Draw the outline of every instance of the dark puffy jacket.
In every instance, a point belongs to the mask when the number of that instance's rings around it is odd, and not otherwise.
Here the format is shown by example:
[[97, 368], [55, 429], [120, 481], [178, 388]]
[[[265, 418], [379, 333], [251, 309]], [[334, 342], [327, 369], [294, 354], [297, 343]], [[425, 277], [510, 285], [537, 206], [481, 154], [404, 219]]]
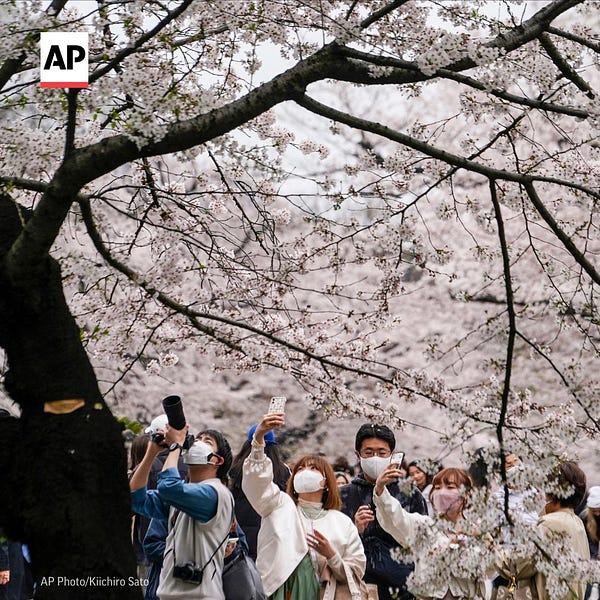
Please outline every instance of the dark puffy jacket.
[[[367, 525], [361, 537], [364, 546], [367, 562], [364, 580], [368, 583], [377, 584], [380, 600], [386, 600], [392, 597], [388, 588], [399, 589], [401, 599], [407, 600], [413, 597], [406, 591], [406, 580], [415, 567], [412, 563], [402, 563], [393, 559], [390, 553], [393, 549], [401, 548], [400, 544], [380, 526], [376, 519]], [[343, 506], [342, 511], [354, 521], [354, 516], [360, 506], [367, 505], [375, 510], [373, 502], [373, 485], [365, 479], [363, 475], [359, 474], [348, 484], [340, 488]], [[403, 494], [395, 482], [387, 486], [391, 495], [398, 499], [404, 509], [411, 513], [428, 514], [425, 499], [416, 487], [411, 495]]]

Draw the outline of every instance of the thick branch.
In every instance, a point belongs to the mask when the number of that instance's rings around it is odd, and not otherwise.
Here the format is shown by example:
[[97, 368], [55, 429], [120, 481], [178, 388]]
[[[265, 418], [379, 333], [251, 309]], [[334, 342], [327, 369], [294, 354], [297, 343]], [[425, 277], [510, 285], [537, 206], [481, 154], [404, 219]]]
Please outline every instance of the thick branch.
[[558, 225], [539, 197], [532, 181], [524, 182], [524, 187], [532, 203], [542, 218], [577, 262], [585, 271], [596, 284], [600, 284], [600, 274], [573, 242], [570, 236], [563, 231]]
[[[552, 21], [573, 7], [583, 2], [583, 0], [556, 0], [544, 7], [524, 23], [501, 34], [482, 46], [498, 49], [508, 53], [539, 37], [549, 26]], [[432, 79], [439, 75], [438, 71], [432, 76], [425, 76], [419, 69], [416, 63], [411, 63], [409, 68], [402, 68], [383, 74], [374, 74], [370, 68], [371, 58], [367, 61], [336, 61], [334, 78], [338, 80], [358, 83], [381, 84], [389, 84], [412, 83]], [[446, 71], [460, 72], [479, 66], [472, 58], [466, 57], [445, 66]]]
[[60, 167], [40, 200], [32, 218], [13, 247], [8, 258], [7, 267], [9, 274], [14, 277], [28, 265], [34, 263], [48, 252], [78, 192], [85, 184], [118, 167], [143, 157], [166, 154], [188, 149], [220, 136], [244, 124], [278, 104], [302, 94], [307, 85], [326, 76], [329, 69], [329, 57], [332, 47], [328, 46], [240, 99], [210, 112], [188, 120], [175, 123], [165, 128], [165, 135], [159, 141], [140, 147], [126, 135], [119, 135], [105, 139], [84, 148], [74, 150], [71, 156]]

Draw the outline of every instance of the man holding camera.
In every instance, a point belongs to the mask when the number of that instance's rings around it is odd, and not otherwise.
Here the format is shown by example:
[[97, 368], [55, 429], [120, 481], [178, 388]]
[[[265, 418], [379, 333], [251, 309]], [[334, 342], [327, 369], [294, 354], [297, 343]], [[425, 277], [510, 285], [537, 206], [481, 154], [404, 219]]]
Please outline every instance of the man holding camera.
[[[185, 483], [180, 476], [177, 467], [179, 457], [186, 444], [187, 426], [179, 430], [167, 424], [163, 440], [154, 438], [148, 445], [144, 458], [131, 478], [132, 504], [135, 513], [168, 521], [168, 533], [157, 595], [163, 600], [188, 598], [214, 600], [224, 600], [222, 573], [225, 550], [230, 528], [233, 521], [233, 498], [224, 483], [231, 464], [232, 454], [226, 438], [218, 431], [208, 430], [198, 435], [195, 442], [182, 454], [189, 470], [189, 482]], [[162, 470], [158, 477], [157, 490], [148, 490], [146, 486], [153, 461], [166, 445], [170, 449]]]

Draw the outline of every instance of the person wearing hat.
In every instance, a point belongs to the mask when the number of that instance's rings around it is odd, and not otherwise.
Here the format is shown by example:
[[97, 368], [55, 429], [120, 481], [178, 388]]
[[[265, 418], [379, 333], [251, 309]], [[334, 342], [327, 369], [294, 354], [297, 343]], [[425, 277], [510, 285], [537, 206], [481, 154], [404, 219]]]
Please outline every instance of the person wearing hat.
[[[261, 518], [251, 505], [242, 489], [243, 462], [250, 454], [252, 447], [251, 443], [258, 424], [253, 424], [248, 431], [247, 437], [238, 453], [233, 459], [232, 466], [229, 473], [229, 486], [234, 498], [236, 519], [246, 536], [250, 557], [256, 561], [257, 555], [257, 539], [261, 524]], [[282, 460], [274, 431], [270, 430], [264, 437], [265, 445], [265, 455], [271, 460], [273, 467], [274, 481], [281, 490], [285, 490], [290, 476], [290, 469]]]
[[[162, 471], [164, 463], [169, 453], [168, 447], [163, 446], [163, 450], [157, 455], [152, 465], [147, 484], [147, 489], [157, 489], [158, 474]], [[144, 431], [151, 439], [153, 435], [159, 434], [164, 436], [168, 423], [168, 419], [166, 414], [161, 414], [153, 419], [148, 427]], [[178, 463], [178, 470], [182, 479], [186, 478], [188, 474], [188, 467], [181, 454]]]
[[[145, 455], [130, 481], [133, 512], [167, 522], [168, 532], [163, 562], [157, 594], [162, 600], [172, 600], [192, 597], [196, 600], [225, 600], [222, 579], [222, 573], [226, 544], [234, 517], [233, 498], [225, 485], [232, 458], [230, 447], [224, 435], [216, 430], [207, 430], [199, 433], [194, 443], [183, 455], [189, 471], [188, 482], [184, 482], [177, 469], [178, 461], [182, 452], [188, 428], [177, 430], [167, 425], [164, 431], [164, 442], [150, 441]], [[158, 478], [157, 489], [147, 489], [146, 484], [154, 460], [163, 449], [163, 443], [168, 445], [168, 454]]]

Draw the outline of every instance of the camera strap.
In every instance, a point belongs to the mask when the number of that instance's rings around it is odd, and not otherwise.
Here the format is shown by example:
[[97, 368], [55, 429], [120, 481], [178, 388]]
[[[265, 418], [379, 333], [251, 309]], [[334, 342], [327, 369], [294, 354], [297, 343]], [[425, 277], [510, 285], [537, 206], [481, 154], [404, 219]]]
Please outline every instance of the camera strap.
[[[223, 540], [220, 542], [206, 562], [200, 569], [202, 571], [209, 565], [219, 550], [228, 539], [235, 520], [235, 514], [234, 505], [232, 499], [231, 508], [232, 516], [230, 525]], [[196, 555], [196, 540], [195, 527], [197, 520], [190, 517], [193, 523], [192, 548], [194, 562]], [[181, 511], [179, 509], [175, 509], [171, 521], [171, 527], [174, 529]], [[175, 540], [173, 542], [173, 555], [174, 565], [178, 564], [176, 560]], [[213, 578], [216, 572], [216, 568], [215, 566], [211, 579]]]

